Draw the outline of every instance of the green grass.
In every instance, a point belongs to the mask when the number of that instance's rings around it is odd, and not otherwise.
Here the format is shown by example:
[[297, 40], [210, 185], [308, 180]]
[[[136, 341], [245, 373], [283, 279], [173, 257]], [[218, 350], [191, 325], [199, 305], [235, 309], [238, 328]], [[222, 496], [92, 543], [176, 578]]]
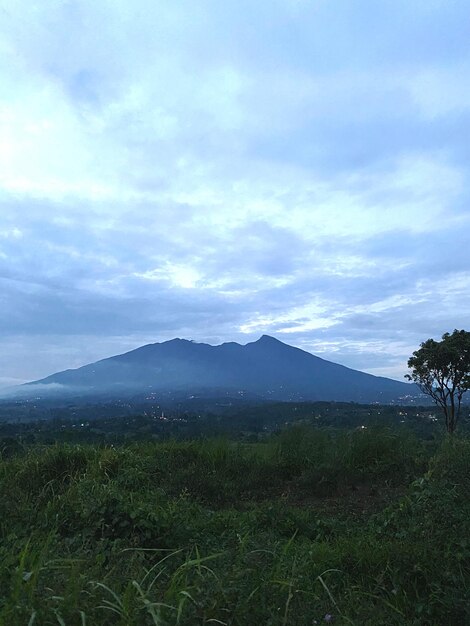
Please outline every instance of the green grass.
[[219, 439], [187, 442], [141, 443], [122, 448], [60, 445], [20, 449], [0, 462], [0, 623], [5, 626], [63, 624], [67, 626], [203, 624], [301, 626], [326, 623], [325, 616], [332, 615], [335, 624], [373, 625], [460, 626], [470, 623], [470, 440], [423, 443], [410, 435], [382, 429], [331, 432], [295, 427], [258, 444], [241, 444]]

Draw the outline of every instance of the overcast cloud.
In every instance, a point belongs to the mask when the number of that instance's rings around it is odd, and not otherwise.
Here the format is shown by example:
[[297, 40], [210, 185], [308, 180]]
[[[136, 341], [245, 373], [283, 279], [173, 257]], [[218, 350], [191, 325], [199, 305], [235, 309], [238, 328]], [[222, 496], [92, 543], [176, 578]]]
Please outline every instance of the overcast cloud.
[[465, 0], [223, 0], [30, 0], [0, 1], [0, 385], [34, 379], [148, 343], [180, 336], [213, 343], [234, 340], [246, 343], [266, 333], [327, 358], [368, 372], [403, 379], [409, 354], [425, 339], [456, 328], [470, 328], [470, 10]]

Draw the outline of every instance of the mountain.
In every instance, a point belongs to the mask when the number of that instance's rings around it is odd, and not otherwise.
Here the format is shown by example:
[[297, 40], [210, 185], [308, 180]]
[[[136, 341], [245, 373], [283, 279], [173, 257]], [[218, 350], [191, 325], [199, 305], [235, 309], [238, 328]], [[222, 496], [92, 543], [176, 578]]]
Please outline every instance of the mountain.
[[264, 335], [257, 341], [243, 345], [231, 342], [216, 346], [179, 339], [152, 344], [75, 369], [63, 371], [26, 385], [30, 391], [51, 390], [58, 394], [81, 396], [104, 395], [118, 397], [141, 393], [160, 392], [222, 394], [253, 394], [260, 398], [285, 401], [300, 400], [352, 401], [365, 403], [376, 402], [386, 403], [396, 401], [401, 397], [418, 395], [415, 386], [368, 374], [325, 360], [305, 351], [288, 345], [270, 336]]

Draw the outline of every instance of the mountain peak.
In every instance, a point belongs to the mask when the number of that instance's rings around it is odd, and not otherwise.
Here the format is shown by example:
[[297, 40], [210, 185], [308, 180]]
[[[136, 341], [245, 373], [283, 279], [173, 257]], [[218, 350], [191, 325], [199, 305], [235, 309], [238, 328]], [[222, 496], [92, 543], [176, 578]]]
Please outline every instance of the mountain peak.
[[244, 345], [232, 343], [215, 346], [179, 338], [161, 343], [151, 344], [77, 369], [58, 373], [36, 382], [45, 385], [53, 384], [65, 392], [80, 395], [95, 393], [119, 395], [152, 391], [161, 393], [176, 392], [192, 393], [203, 390], [216, 390], [233, 393], [248, 392], [270, 400], [322, 400], [374, 402], [392, 400], [412, 392], [407, 384], [379, 378], [324, 360], [305, 351], [285, 343], [264, 333], [259, 339]]
[[277, 339], [269, 335], [265, 334], [264, 334], [254, 343], [278, 343], [276, 344], [282, 343]]

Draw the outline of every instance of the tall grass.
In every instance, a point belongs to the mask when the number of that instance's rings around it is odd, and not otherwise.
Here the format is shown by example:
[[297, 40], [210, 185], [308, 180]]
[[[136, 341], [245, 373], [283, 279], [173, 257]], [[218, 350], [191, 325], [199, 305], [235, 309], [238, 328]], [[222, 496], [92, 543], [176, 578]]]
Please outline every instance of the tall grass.
[[200, 624], [303, 626], [334, 620], [335, 624], [448, 626], [470, 624], [469, 596], [470, 566], [470, 471], [470, 446], [467, 440], [446, 441], [432, 458], [426, 446], [409, 435], [384, 429], [370, 429], [339, 433], [296, 428], [282, 433], [261, 444], [242, 445], [221, 439], [186, 442], [145, 443], [121, 448], [64, 445], [32, 448], [0, 461], [0, 624], [6, 626], [64, 624], [68, 626]]

